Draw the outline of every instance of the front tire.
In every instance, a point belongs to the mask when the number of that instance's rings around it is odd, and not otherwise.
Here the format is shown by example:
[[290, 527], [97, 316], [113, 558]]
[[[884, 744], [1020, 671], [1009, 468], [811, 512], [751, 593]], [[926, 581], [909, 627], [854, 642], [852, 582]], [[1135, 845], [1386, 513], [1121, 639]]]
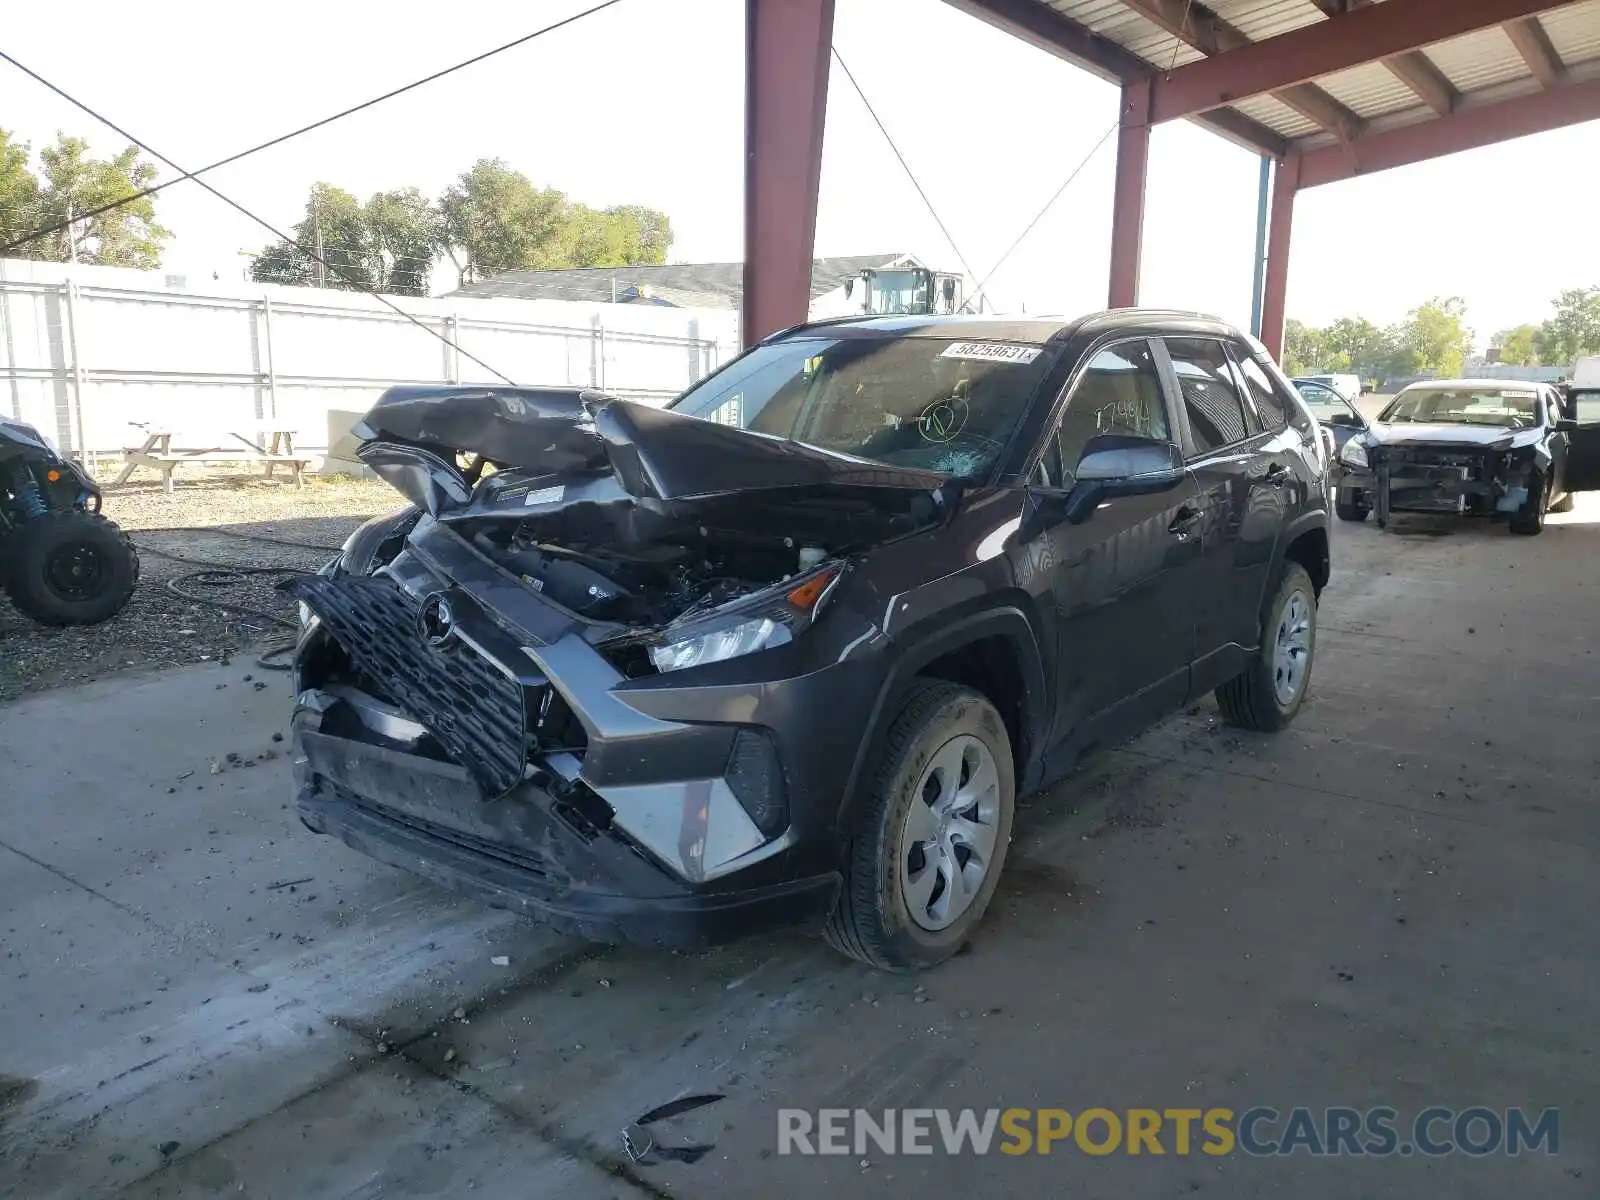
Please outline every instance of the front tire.
[[129, 539], [113, 521], [94, 513], [72, 510], [48, 514], [18, 529], [7, 544], [6, 589], [15, 608], [39, 623], [55, 626], [95, 624], [111, 618], [127, 604], [139, 577], [139, 558]]
[[1315, 589], [1307, 572], [1299, 563], [1286, 561], [1276, 594], [1265, 612], [1258, 653], [1244, 672], [1215, 690], [1214, 694], [1224, 720], [1232, 726], [1270, 733], [1284, 728], [1295, 718], [1308, 690], [1315, 654], [1317, 602]]
[[855, 824], [840, 899], [824, 930], [827, 941], [843, 953], [884, 971], [908, 972], [934, 966], [957, 953], [981, 919], [998, 883], [1009, 842], [1015, 803], [1015, 772], [1009, 737], [1002, 718], [987, 698], [971, 689], [941, 680], [919, 680], [888, 730]]
[[1549, 500], [1549, 483], [1541, 477], [1530, 491], [1530, 495], [1520, 510], [1511, 517], [1509, 526], [1512, 533], [1527, 536], [1534, 536], [1543, 532]]

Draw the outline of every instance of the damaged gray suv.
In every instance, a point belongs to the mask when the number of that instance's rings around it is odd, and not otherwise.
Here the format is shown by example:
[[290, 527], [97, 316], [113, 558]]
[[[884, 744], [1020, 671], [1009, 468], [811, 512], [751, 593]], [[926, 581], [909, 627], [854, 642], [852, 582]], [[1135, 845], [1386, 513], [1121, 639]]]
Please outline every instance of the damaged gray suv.
[[1317, 599], [1329, 576], [1327, 449], [1303, 401], [1257, 342], [1218, 321], [1177, 313], [1124, 310], [1078, 319], [857, 318], [790, 329], [749, 350], [663, 409], [575, 390], [469, 387], [391, 389], [362, 421], [360, 457], [410, 503], [361, 527], [325, 571], [293, 581], [305, 624], [295, 658], [295, 772], [301, 820], [372, 856], [587, 937], [686, 947], [784, 923], [821, 929], [838, 948], [880, 968], [911, 970], [944, 960], [970, 936], [1002, 877], [1017, 797], [1062, 775], [1087, 749], [1121, 740], [1208, 691], [1232, 724], [1279, 730], [1304, 703], [1315, 655]]

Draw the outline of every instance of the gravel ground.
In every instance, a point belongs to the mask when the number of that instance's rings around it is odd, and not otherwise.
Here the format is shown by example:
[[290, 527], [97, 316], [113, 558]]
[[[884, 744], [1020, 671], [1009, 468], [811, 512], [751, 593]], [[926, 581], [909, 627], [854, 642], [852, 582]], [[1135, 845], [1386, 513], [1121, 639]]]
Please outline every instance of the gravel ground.
[[[249, 648], [260, 649], [290, 632], [258, 616], [224, 610], [174, 594], [168, 581], [209, 565], [283, 571], [314, 570], [324, 564], [351, 531], [369, 516], [398, 507], [401, 499], [381, 481], [307, 476], [304, 488], [260, 477], [189, 474], [168, 497], [156, 483], [132, 483], [106, 494], [104, 512], [132, 535], [141, 555], [141, 579], [131, 603], [119, 616], [99, 626], [58, 629], [40, 627], [19, 614], [0, 593], [0, 705], [31, 691], [94, 679], [115, 672], [219, 660]], [[221, 581], [222, 587], [180, 580], [180, 586], [216, 600], [241, 604], [294, 620], [294, 602], [274, 588], [281, 574], [254, 574]]]

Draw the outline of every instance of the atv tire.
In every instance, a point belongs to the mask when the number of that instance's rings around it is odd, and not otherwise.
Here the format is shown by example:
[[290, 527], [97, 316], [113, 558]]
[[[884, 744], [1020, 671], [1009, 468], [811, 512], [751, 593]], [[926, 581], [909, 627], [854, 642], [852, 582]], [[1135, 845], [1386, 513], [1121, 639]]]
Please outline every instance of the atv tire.
[[1263, 733], [1284, 729], [1296, 715], [1308, 692], [1315, 656], [1317, 608], [1316, 592], [1309, 576], [1300, 564], [1290, 561], [1286, 562], [1277, 590], [1263, 617], [1258, 651], [1245, 671], [1213, 692], [1226, 724]]
[[47, 514], [14, 531], [6, 545], [5, 588], [17, 610], [41, 624], [56, 626], [96, 624], [116, 615], [129, 601], [139, 576], [139, 560], [131, 541], [114, 522], [98, 514], [75, 510]]
[[837, 950], [878, 969], [904, 973], [934, 966], [960, 951], [983, 916], [1003, 870], [1015, 806], [1015, 772], [1009, 736], [1001, 716], [987, 698], [972, 689], [939, 680], [919, 680], [883, 738], [854, 826], [840, 896], [823, 933]]

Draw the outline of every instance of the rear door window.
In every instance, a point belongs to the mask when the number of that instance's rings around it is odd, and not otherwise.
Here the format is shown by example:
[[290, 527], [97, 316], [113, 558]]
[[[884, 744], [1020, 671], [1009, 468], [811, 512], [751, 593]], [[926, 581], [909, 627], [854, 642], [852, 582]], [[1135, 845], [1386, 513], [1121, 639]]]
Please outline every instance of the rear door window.
[[1221, 341], [1208, 338], [1185, 338], [1167, 337], [1165, 341], [1180, 388], [1186, 412], [1195, 455], [1203, 455], [1244, 441], [1249, 435], [1244, 406], [1235, 384], [1227, 354]]

